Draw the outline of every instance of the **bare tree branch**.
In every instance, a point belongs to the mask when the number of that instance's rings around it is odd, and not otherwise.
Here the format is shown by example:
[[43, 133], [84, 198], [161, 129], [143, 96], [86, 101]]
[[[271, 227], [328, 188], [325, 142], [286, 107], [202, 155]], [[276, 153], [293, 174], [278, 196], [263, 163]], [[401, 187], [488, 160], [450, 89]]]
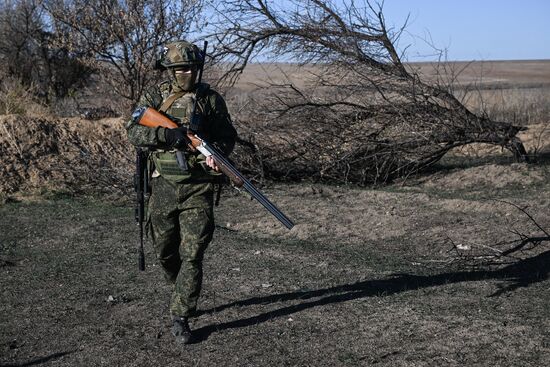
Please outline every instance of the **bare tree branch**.
[[59, 42], [69, 49], [86, 55], [85, 60], [103, 71], [106, 81], [111, 85], [115, 92], [126, 99], [133, 105], [137, 103], [144, 90], [157, 77], [151, 71], [159, 46], [170, 40], [181, 39], [187, 35], [202, 6], [202, 0], [65, 0], [46, 0], [46, 6], [55, 22], [56, 31], [63, 36]]
[[451, 262], [463, 262], [477, 265], [500, 264], [521, 258], [533, 251], [539, 251], [542, 245], [546, 244], [550, 244], [550, 236], [547, 230], [528, 212], [526, 208], [509, 201], [493, 199], [492, 201], [510, 206], [519, 211], [540, 233], [525, 233], [526, 227], [520, 230], [512, 228], [508, 231], [516, 238], [511, 239], [507, 239], [490, 244], [469, 243], [467, 244], [456, 244], [451, 238], [447, 237], [447, 242], [451, 243], [453, 252], [457, 255], [449, 260]]
[[505, 122], [491, 120], [486, 116], [477, 116], [465, 107], [452, 93], [448, 84], [426, 82], [408, 66], [404, 65], [395, 44], [405, 27], [394, 30], [387, 27], [380, 3], [368, 0], [344, 2], [340, 7], [327, 0], [294, 0], [284, 9], [280, 3], [266, 0], [224, 0], [218, 9], [220, 21], [210, 36], [218, 41], [211, 58], [223, 71], [220, 84], [233, 84], [249, 63], [258, 57], [298, 61], [299, 65], [315, 66], [318, 70], [309, 83], [299, 89], [292, 81], [269, 84], [266, 91], [257, 91], [256, 117], [272, 121], [259, 142], [265, 141], [263, 164], [272, 177], [325, 179], [361, 183], [383, 182], [399, 176], [407, 176], [436, 162], [452, 148], [476, 142], [500, 145], [512, 151], [518, 158], [525, 158], [525, 150], [516, 135], [521, 128]]

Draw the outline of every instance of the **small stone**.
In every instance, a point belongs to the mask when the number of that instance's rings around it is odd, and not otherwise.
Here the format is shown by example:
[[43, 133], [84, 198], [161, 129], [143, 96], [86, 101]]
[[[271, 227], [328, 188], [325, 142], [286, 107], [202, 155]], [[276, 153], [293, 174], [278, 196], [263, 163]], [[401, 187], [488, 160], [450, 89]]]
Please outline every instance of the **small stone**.
[[268, 283], [264, 283], [260, 286], [262, 286], [262, 288], [267, 288], [272, 287], [272, 284]]
[[115, 302], [115, 300], [113, 296], [111, 295], [109, 295], [107, 299], [107, 302]]

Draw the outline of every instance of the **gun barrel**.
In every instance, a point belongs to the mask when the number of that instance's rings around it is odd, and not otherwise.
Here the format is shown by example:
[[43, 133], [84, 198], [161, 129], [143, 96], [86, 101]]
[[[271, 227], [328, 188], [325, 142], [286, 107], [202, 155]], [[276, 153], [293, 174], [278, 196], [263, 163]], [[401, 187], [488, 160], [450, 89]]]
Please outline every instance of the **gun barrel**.
[[294, 223], [282, 212], [266, 197], [259, 191], [246, 179], [244, 179], [244, 183], [243, 187], [261, 204], [285, 226], [289, 230], [294, 227]]
[[294, 223], [282, 212], [262, 193], [245, 177], [216, 149], [203, 141], [202, 146], [212, 155], [219, 165], [223, 165], [230, 171], [232, 175], [237, 177], [246, 191], [250, 193], [259, 203], [282, 223], [289, 230], [294, 227]]

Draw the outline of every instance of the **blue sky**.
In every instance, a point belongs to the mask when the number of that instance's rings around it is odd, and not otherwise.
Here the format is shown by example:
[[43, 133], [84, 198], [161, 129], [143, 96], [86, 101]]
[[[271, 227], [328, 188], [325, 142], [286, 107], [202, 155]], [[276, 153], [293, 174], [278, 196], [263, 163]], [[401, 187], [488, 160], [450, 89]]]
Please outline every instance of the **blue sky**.
[[[446, 59], [451, 61], [462, 60], [521, 60], [550, 59], [550, 0], [384, 0], [383, 10], [388, 27], [400, 28], [409, 15], [408, 25], [398, 45], [400, 51], [407, 47], [405, 61], [428, 61], [437, 60], [439, 55], [434, 48], [428, 45], [427, 40], [440, 50], [446, 50]], [[282, 12], [286, 8], [295, 9], [295, 0], [265, 0], [271, 6]], [[353, 1], [358, 8], [362, 8], [367, 0], [326, 0], [327, 2], [340, 5], [349, 4]], [[382, 0], [370, 0], [373, 4]], [[209, 3], [217, 4], [215, 0], [210, 0]]]
[[[408, 30], [398, 45], [402, 48], [409, 44], [407, 51], [408, 61], [434, 60], [434, 52], [423, 39], [430, 39], [439, 49], [447, 49], [447, 59], [452, 60], [550, 59], [550, 0], [524, 0], [520, 1], [508, 0], [385, 0], [384, 11], [387, 25], [401, 26], [410, 13]], [[356, 0], [356, 5], [362, 1]]]

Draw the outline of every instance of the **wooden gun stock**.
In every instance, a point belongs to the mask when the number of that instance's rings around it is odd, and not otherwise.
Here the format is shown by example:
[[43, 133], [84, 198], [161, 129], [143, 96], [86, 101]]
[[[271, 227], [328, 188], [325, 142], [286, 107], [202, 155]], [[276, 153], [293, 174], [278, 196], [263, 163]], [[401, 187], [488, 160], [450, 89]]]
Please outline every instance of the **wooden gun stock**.
[[141, 107], [139, 113], [142, 115], [138, 117], [138, 123], [141, 125], [152, 128], [161, 127], [172, 129], [173, 128], [177, 128], [178, 126], [177, 124], [165, 115], [159, 112], [152, 108], [147, 108]]
[[[175, 122], [165, 115], [152, 108], [146, 107], [148, 108], [142, 107], [138, 110], [139, 112], [138, 123], [141, 125], [152, 128], [161, 127], [171, 129], [177, 128], [179, 127], [176, 122]], [[189, 131], [187, 132], [188, 142], [188, 146], [191, 151], [196, 151], [196, 147], [201, 143], [200, 139], [195, 138], [195, 136]]]

